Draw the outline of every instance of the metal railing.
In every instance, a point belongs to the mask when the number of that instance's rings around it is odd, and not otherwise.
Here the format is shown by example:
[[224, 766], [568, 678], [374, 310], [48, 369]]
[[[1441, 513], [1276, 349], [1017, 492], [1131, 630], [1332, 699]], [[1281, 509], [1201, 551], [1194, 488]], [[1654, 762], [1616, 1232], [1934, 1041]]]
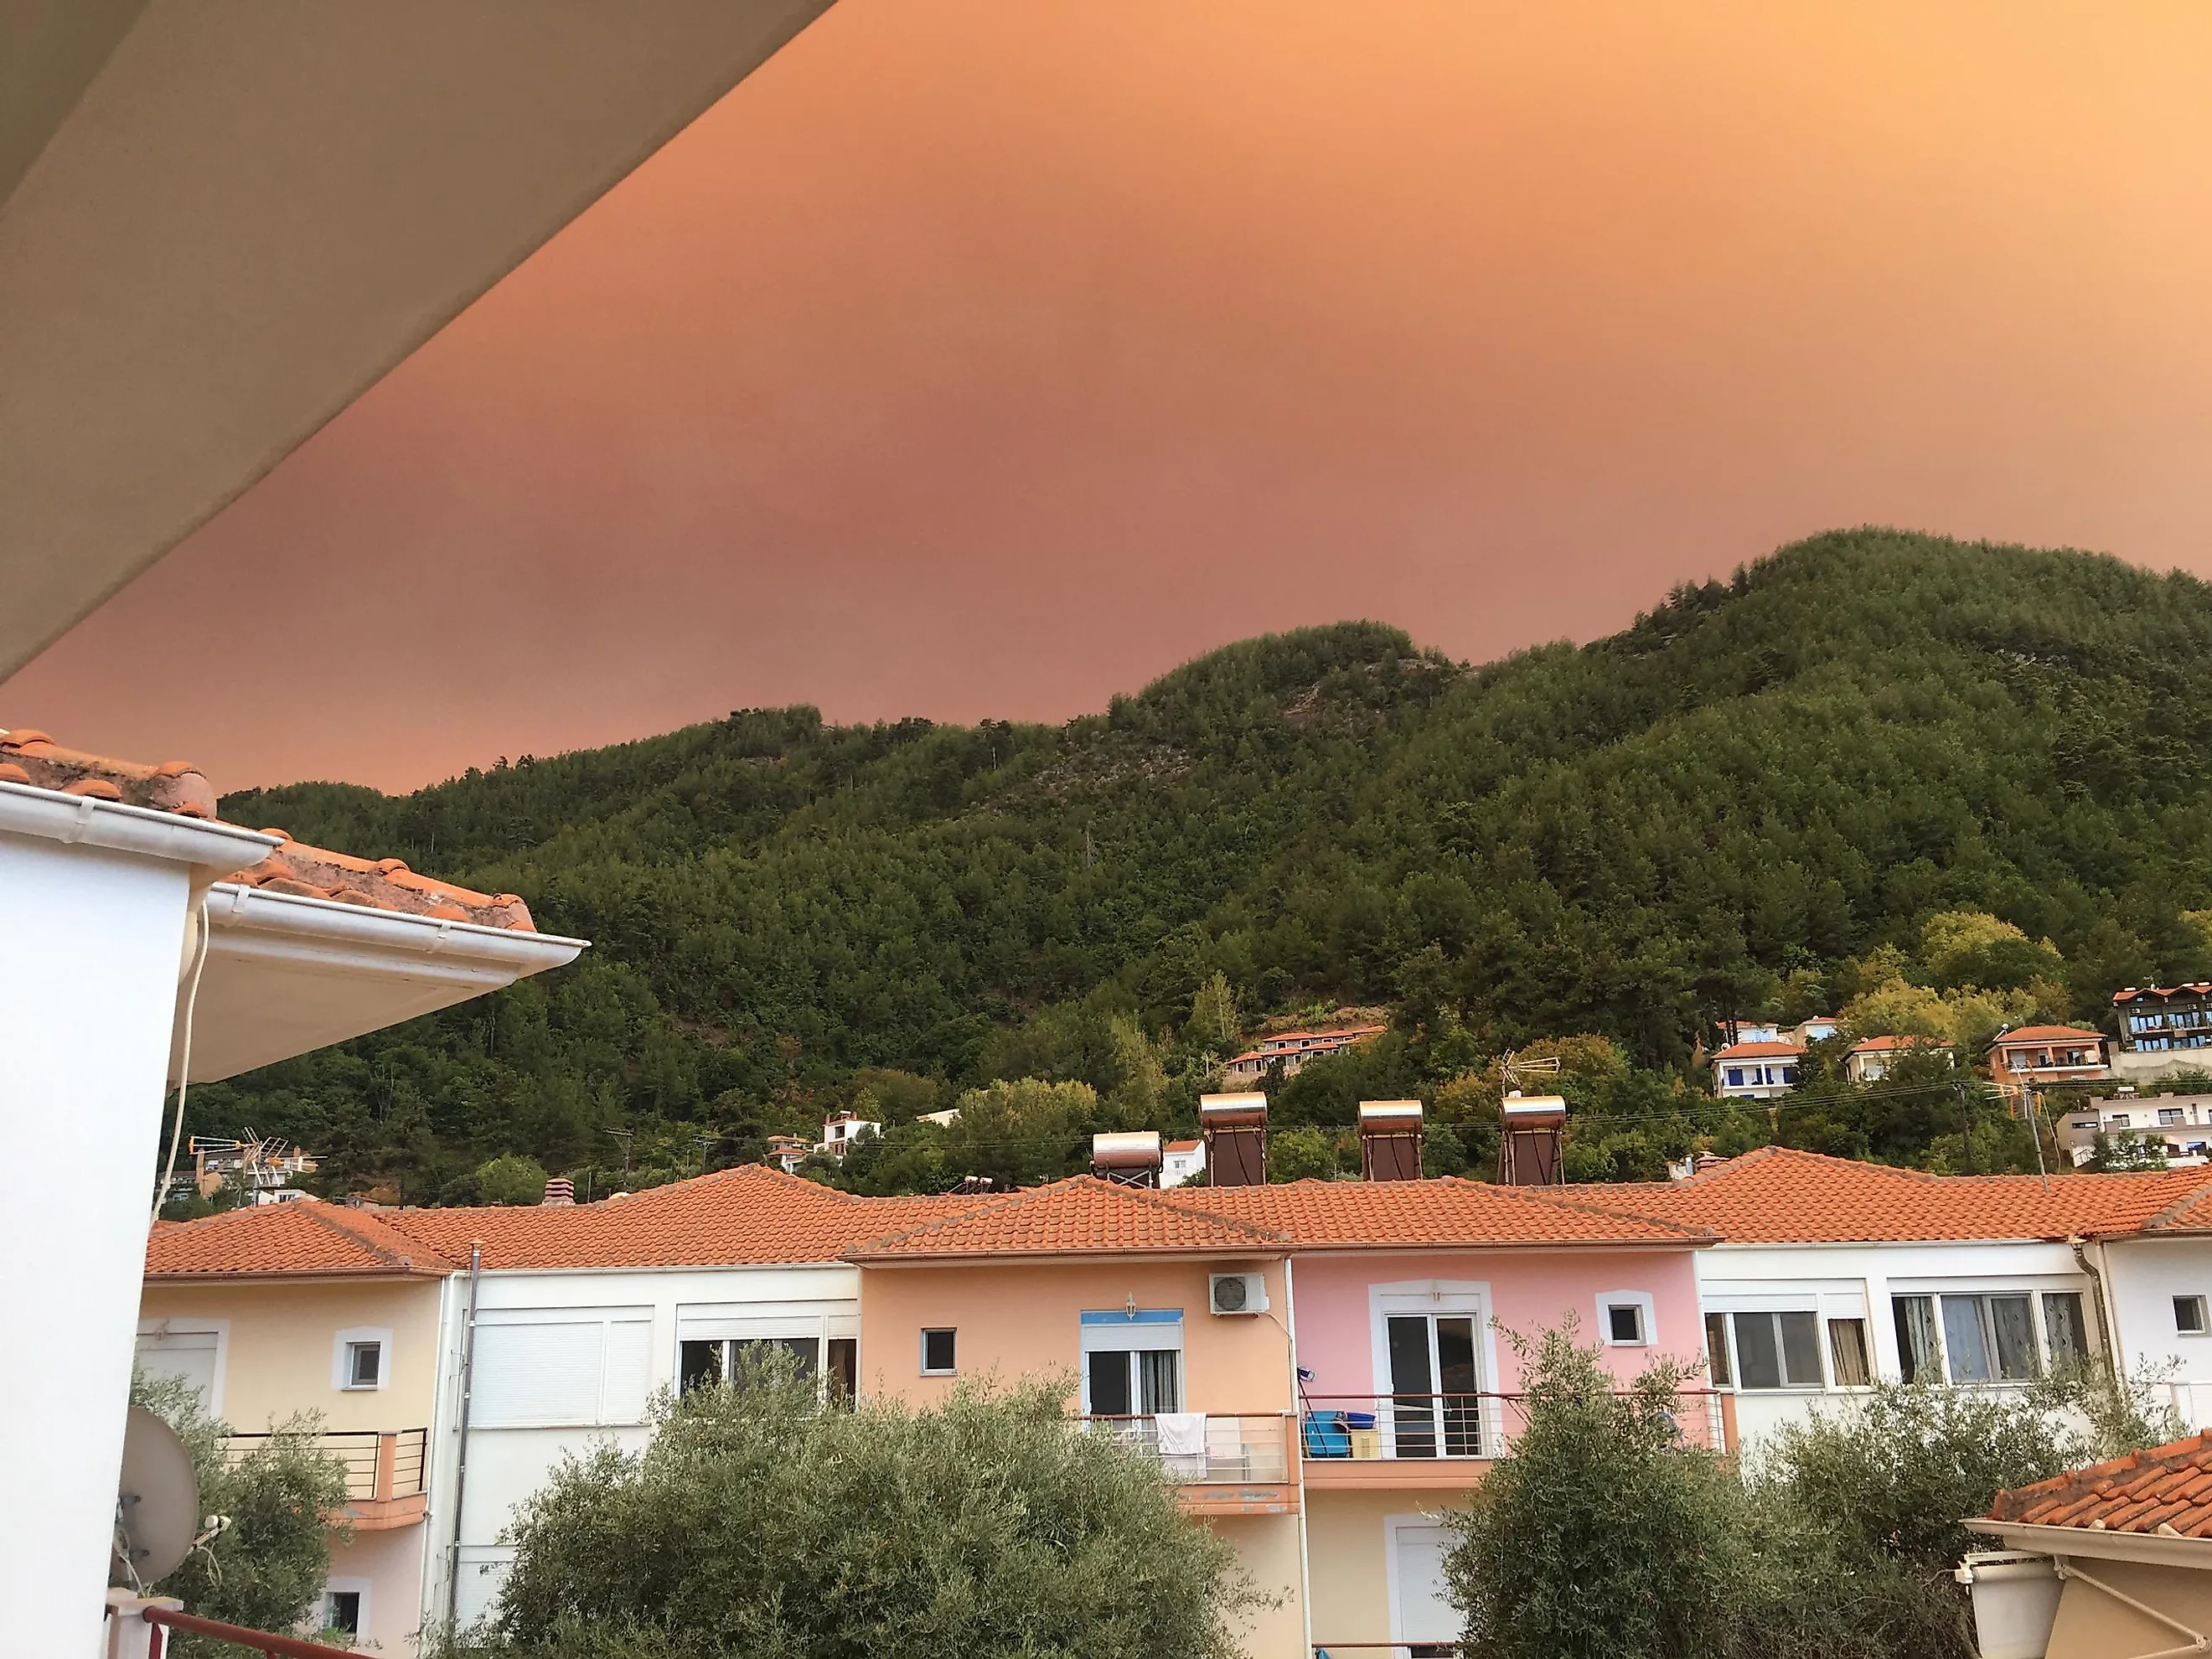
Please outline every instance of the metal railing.
[[[420, 1496], [426, 1491], [427, 1427], [397, 1431], [330, 1431], [314, 1435], [310, 1443], [313, 1449], [338, 1462], [345, 1469], [347, 1500], [355, 1503]], [[266, 1433], [234, 1433], [225, 1439], [225, 1455], [234, 1462], [250, 1455], [277, 1437]]]
[[[173, 1629], [202, 1636], [264, 1655], [266, 1659], [357, 1659], [348, 1650], [228, 1624], [160, 1606], [144, 1607], [141, 1615], [145, 1622], [156, 1626], [156, 1637], [165, 1629]], [[163, 1649], [156, 1645], [151, 1651], [159, 1659]]]
[[1086, 1432], [1108, 1435], [1158, 1462], [1164, 1478], [1176, 1483], [1273, 1484], [1292, 1479], [1288, 1413], [1204, 1415], [1202, 1419], [1170, 1416], [1164, 1444], [1160, 1418], [1153, 1415], [1086, 1416], [1081, 1419]]
[[[1309, 1461], [1486, 1459], [1498, 1456], [1525, 1423], [1528, 1396], [1522, 1393], [1485, 1391], [1474, 1393], [1362, 1395], [1305, 1395], [1300, 1419], [1301, 1452]], [[1673, 1416], [1685, 1443], [1727, 1451], [1732, 1437], [1727, 1391], [1711, 1389], [1680, 1390]]]

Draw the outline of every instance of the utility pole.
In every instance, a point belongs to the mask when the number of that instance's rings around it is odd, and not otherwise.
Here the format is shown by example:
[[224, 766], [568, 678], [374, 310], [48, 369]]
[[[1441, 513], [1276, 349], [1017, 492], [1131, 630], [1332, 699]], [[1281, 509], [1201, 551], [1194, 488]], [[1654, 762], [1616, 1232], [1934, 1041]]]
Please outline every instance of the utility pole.
[[623, 1144], [624, 1156], [623, 1172], [626, 1185], [630, 1173], [631, 1149], [635, 1131], [630, 1129], [607, 1128], [605, 1132], [616, 1138]]
[[1955, 1085], [1957, 1091], [1966, 1171], [1970, 1176], [1977, 1173], [1972, 1141], [1972, 1121], [1968, 1105], [1967, 1085], [1962, 1082]]

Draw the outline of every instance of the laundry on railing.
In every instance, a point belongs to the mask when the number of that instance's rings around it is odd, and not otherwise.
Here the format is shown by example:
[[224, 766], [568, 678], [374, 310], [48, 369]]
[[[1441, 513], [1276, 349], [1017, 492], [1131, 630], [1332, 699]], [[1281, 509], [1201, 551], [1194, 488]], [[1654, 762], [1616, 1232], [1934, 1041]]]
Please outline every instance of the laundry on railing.
[[1206, 1414], [1198, 1413], [1161, 1413], [1155, 1415], [1158, 1452], [1164, 1456], [1205, 1456], [1207, 1453], [1207, 1419]]

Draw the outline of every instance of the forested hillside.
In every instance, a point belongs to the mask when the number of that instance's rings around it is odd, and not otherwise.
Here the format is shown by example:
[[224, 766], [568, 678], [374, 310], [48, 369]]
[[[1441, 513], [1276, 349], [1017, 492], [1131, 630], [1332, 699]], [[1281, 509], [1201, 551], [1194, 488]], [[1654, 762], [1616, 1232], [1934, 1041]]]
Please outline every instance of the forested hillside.
[[[949, 1148], [907, 1131], [852, 1178], [926, 1186], [961, 1166], [1033, 1174], [1024, 1136], [1071, 1150], [1099, 1123], [1186, 1125], [1214, 1066], [1260, 1019], [1358, 1006], [1390, 1010], [1390, 1035], [1279, 1090], [1285, 1121], [1340, 1126], [1360, 1095], [1420, 1093], [1449, 1127], [1436, 1155], [1480, 1160], [1499, 1051], [1577, 1034], [1610, 1040], [1572, 1048], [1584, 1171], [1645, 1170], [1698, 1134], [1740, 1142], [1771, 1125], [1700, 1100], [1688, 1061], [1726, 1017], [1899, 1006], [1954, 1022], [2033, 1012], [2099, 1023], [2118, 984], [2212, 974], [2199, 908], [2212, 903], [2212, 590], [2109, 560], [1862, 530], [1802, 542], [1718, 582], [1680, 587], [1623, 634], [1471, 667], [1416, 648], [1398, 629], [1357, 622], [1230, 645], [1068, 725], [827, 726], [811, 708], [760, 710], [618, 747], [501, 764], [399, 799], [332, 783], [227, 795], [225, 817], [526, 897], [541, 927], [594, 942], [580, 964], [506, 994], [191, 1096], [195, 1129], [281, 1133], [328, 1155], [331, 1185], [398, 1184], [410, 1202], [474, 1198], [484, 1162], [510, 1152], [604, 1182], [628, 1130], [645, 1179], [757, 1155], [767, 1132], [817, 1129], [824, 1109], [850, 1103], [897, 1122], [997, 1079], [1088, 1086], [998, 1093], [1000, 1128]], [[1782, 1121], [1841, 1148], [1940, 1162], [1953, 1120], [1840, 1099]], [[1285, 1146], [1326, 1164], [1327, 1134]]]

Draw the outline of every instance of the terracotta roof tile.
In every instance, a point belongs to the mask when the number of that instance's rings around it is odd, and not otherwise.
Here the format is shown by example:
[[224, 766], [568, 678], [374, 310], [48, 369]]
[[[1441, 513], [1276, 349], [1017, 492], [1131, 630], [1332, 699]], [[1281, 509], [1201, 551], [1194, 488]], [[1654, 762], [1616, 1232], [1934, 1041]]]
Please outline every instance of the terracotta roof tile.
[[[225, 881], [260, 890], [514, 931], [535, 931], [525, 902], [513, 894], [488, 895], [416, 874], [398, 859], [373, 860], [301, 844], [279, 830], [267, 830], [286, 841], [258, 864], [229, 875]], [[61, 748], [43, 731], [17, 728], [0, 732], [0, 780], [207, 820], [217, 817], [220, 799], [208, 779], [191, 763], [174, 761], [151, 765]]]
[[307, 1198], [278, 1204], [247, 1206], [190, 1222], [157, 1225], [149, 1237], [145, 1272], [149, 1279], [253, 1278], [300, 1274], [441, 1275], [452, 1272], [457, 1264], [434, 1249], [388, 1224], [388, 1216]]
[[849, 1249], [848, 1259], [860, 1261], [1103, 1254], [1199, 1253], [1248, 1255], [1281, 1254], [1288, 1241], [1280, 1232], [1207, 1212], [1172, 1195], [1079, 1176], [1000, 1197]]
[[1584, 1245], [1616, 1245], [1680, 1249], [1714, 1242], [1700, 1225], [1652, 1218], [1583, 1196], [1583, 1190], [1539, 1189], [1448, 1178], [1398, 1182], [1301, 1182], [1263, 1186], [1171, 1189], [1162, 1197], [1225, 1218], [1279, 1231], [1297, 1249], [1369, 1247], [1484, 1248]]
[[42, 731], [17, 727], [0, 733], [0, 778], [35, 787], [206, 819], [216, 817], [218, 799], [209, 780], [190, 763], [171, 762], [153, 765], [117, 760], [60, 747]]
[[2084, 1042], [2105, 1040], [2102, 1033], [2081, 1028], [2057, 1025], [2036, 1025], [2023, 1027], [2002, 1033], [1993, 1040], [1992, 1046], [2008, 1046], [2020, 1042], [2045, 1042], [2065, 1041]]
[[746, 1165], [617, 1198], [572, 1206], [413, 1209], [380, 1212], [388, 1224], [465, 1266], [473, 1243], [482, 1243], [488, 1270], [832, 1263], [854, 1245], [929, 1218], [974, 1207], [974, 1196], [863, 1199], [765, 1166]]
[[1933, 1052], [1948, 1049], [1951, 1045], [1936, 1037], [1915, 1035], [1886, 1035], [1865, 1038], [1856, 1042], [1850, 1052], [1855, 1054], [1897, 1052], [1902, 1050], [1924, 1049]]
[[2176, 1443], [2071, 1471], [2045, 1481], [1998, 1493], [1987, 1519], [2025, 1525], [2090, 1528], [2095, 1522], [2108, 1531], [2153, 1533], [2163, 1524], [2185, 1537], [2212, 1535], [2212, 1433], [2201, 1433]]
[[1713, 1053], [1712, 1058], [1717, 1060], [1735, 1058], [1762, 1058], [1802, 1056], [1806, 1051], [1803, 1046], [1794, 1042], [1757, 1041], [1732, 1043]]
[[259, 863], [231, 874], [224, 880], [252, 888], [515, 931], [535, 931], [526, 903], [514, 894], [487, 895], [415, 873], [399, 859], [373, 860], [301, 844], [287, 836], [283, 846], [271, 850]]
[[2039, 1238], [2152, 1231], [2184, 1232], [2212, 1228], [2212, 1170], [2188, 1169], [2130, 1174], [2054, 1174], [2046, 1180], [2038, 1176], [1942, 1176], [1782, 1147], [1769, 1147], [1720, 1163], [1680, 1182], [1578, 1185], [1571, 1192], [1611, 1208], [1711, 1229], [1727, 1241], [1746, 1243], [1842, 1243]]

